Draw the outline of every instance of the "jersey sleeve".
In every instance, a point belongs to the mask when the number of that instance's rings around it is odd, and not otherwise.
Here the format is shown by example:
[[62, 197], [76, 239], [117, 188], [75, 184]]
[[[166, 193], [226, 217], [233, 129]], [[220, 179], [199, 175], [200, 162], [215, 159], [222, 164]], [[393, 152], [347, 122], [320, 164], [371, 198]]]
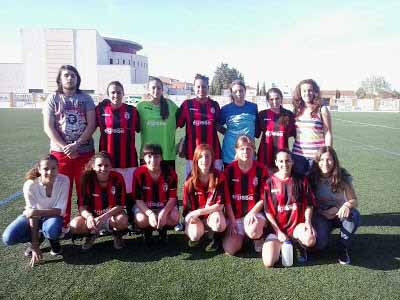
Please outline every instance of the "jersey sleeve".
[[265, 214], [269, 213], [270, 215], [275, 216], [276, 215], [276, 211], [275, 206], [273, 202], [271, 191], [272, 181], [270, 180], [268, 180], [265, 185], [264, 190], [264, 210]]
[[187, 100], [185, 100], [181, 105], [179, 108], [176, 113], [176, 123], [177, 127], [184, 127], [186, 123], [187, 109]]
[[316, 207], [316, 200], [314, 194], [306, 177], [304, 177], [303, 182], [303, 193], [302, 198], [303, 196], [303, 201], [304, 205], [309, 206]]
[[135, 118], [134, 116], [135, 122], [135, 130], [138, 134], [141, 130], [140, 116], [137, 109], [135, 107], [134, 112]]
[[214, 203], [210, 203], [213, 204], [230, 204], [230, 200], [227, 182], [225, 175], [221, 172], [219, 175], [219, 181], [216, 188], [215, 193], [216, 193]]
[[126, 191], [125, 182], [123, 176], [118, 173], [117, 172], [118, 176], [117, 192], [116, 203], [117, 205], [125, 207], [126, 205]]
[[135, 171], [133, 176], [132, 189], [133, 200], [144, 200], [143, 197], [142, 193], [140, 176], [139, 172], [139, 168], [138, 167]]
[[78, 202], [78, 208], [80, 208], [83, 206], [84, 206], [90, 211], [94, 210], [93, 209], [94, 198], [93, 197], [90, 190], [89, 184], [86, 184], [86, 186], [83, 186], [81, 191], [82, 195], [82, 201], [80, 206]]
[[184, 218], [192, 209], [191, 204], [191, 194], [189, 190], [189, 184], [188, 180], [184, 183], [183, 192], [183, 212], [182, 214]]
[[168, 186], [169, 186], [169, 199], [167, 199], [167, 201], [172, 198], [177, 198], [177, 192], [178, 180], [176, 172], [172, 170], [172, 174], [171, 174]]

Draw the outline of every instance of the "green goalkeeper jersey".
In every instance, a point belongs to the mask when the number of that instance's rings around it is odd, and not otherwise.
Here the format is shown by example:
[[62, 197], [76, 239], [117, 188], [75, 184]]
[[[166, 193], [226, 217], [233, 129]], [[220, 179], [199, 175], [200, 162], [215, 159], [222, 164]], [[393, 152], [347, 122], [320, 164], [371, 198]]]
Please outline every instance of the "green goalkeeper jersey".
[[163, 120], [160, 115], [160, 105], [155, 105], [150, 101], [144, 100], [138, 103], [136, 108], [139, 114], [141, 131], [140, 133], [141, 137], [141, 141], [140, 158], [143, 158], [143, 144], [157, 144], [161, 145], [163, 153], [163, 160], [175, 160], [176, 156], [175, 143], [176, 119], [175, 115], [178, 108], [176, 104], [167, 98], [166, 100], [168, 104], [169, 114], [167, 119]]

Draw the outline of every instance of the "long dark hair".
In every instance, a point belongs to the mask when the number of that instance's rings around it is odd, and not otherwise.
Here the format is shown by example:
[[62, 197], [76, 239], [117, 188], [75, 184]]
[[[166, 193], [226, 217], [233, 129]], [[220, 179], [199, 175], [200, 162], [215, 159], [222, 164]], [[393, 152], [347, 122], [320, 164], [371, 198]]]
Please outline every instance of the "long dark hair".
[[331, 154], [334, 163], [332, 171], [329, 180], [331, 187], [332, 192], [336, 193], [339, 190], [344, 189], [349, 180], [351, 176], [345, 169], [341, 168], [337, 154], [335, 150], [330, 146], [324, 146], [319, 149], [316, 155], [315, 159], [315, 163], [314, 163], [309, 176], [310, 183], [315, 190], [319, 182], [323, 175], [319, 167], [319, 162], [323, 154], [327, 153]]
[[246, 92], [246, 86], [244, 82], [245, 81], [239, 80], [241, 79], [237, 79], [233, 81], [232, 82], [230, 85], [230, 89], [229, 87], [231, 95], [230, 97], [232, 102], [234, 101], [234, 99], [232, 95], [232, 89], [234, 85], [238, 85], [242, 87]]
[[300, 81], [296, 87], [293, 93], [292, 101], [293, 107], [293, 112], [297, 118], [299, 116], [303, 113], [305, 107], [305, 103], [301, 95], [301, 85], [305, 84], [309, 84], [312, 85], [315, 96], [313, 100], [314, 108], [311, 114], [314, 118], [320, 109], [321, 104], [320, 97], [320, 88], [316, 82], [312, 79], [306, 79], [301, 81]]
[[[162, 119], [162, 120], [166, 120], [169, 116], [169, 110], [168, 106], [167, 99], [164, 98], [163, 94], [161, 94], [160, 99], [160, 115]], [[163, 90], [163, 84], [161, 80], [157, 77], [154, 77], [150, 76], [149, 79], [148, 83], [151, 83], [149, 82], [154, 81], [160, 84]]]
[[29, 170], [27, 172], [25, 175], [25, 179], [28, 180], [33, 180], [41, 176], [41, 175], [39, 171], [40, 163], [43, 161], [47, 161], [52, 160], [56, 162], [58, 167], [58, 161], [56, 157], [54, 155], [50, 154], [44, 154], [46, 155], [41, 156], [35, 163], [33, 167]]
[[[298, 174], [294, 172], [294, 169], [292, 165], [290, 176], [292, 179], [292, 195], [296, 200], [296, 202], [301, 195], [301, 193], [303, 186], [302, 182], [304, 177], [303, 177]], [[276, 159], [279, 153], [287, 153], [290, 157], [293, 163], [293, 156], [292, 152], [288, 149], [287, 148], [283, 148], [283, 149], [278, 150], [275, 156], [275, 160]]]
[[71, 65], [62, 65], [59, 69], [58, 73], [56, 78], [57, 88], [56, 92], [62, 94], [63, 94], [63, 90], [61, 80], [61, 75], [62, 71], [66, 70], [74, 72], [75, 75], [77, 79], [76, 88], [76, 93], [81, 93], [80, 86], [81, 82], [81, 78], [79, 73], [75, 67]]
[[92, 156], [85, 166], [81, 177], [81, 184], [82, 188], [81, 190], [84, 195], [88, 185], [96, 181], [97, 181], [97, 175], [95, 171], [94, 172], [93, 167], [97, 158], [100, 158], [108, 160], [112, 165], [112, 159], [109, 153], [105, 151], [101, 151], [96, 154]]
[[[163, 153], [161, 145], [157, 144], [145, 144], [143, 147], [143, 156], [147, 155], [145, 153], [158, 154], [162, 157]], [[160, 166], [161, 172], [167, 182], [169, 181], [169, 166], [165, 163], [166, 162], [162, 159], [160, 163]]]
[[[290, 116], [284, 111], [280, 110], [280, 113], [278, 121], [279, 125], [288, 126], [290, 118]], [[268, 90], [266, 95], [267, 99], [268, 102], [272, 93], [274, 93], [278, 94], [282, 102], [283, 100], [283, 95], [282, 91], [278, 88], [274, 87]], [[281, 103], [281, 107], [282, 109], [282, 105]]]

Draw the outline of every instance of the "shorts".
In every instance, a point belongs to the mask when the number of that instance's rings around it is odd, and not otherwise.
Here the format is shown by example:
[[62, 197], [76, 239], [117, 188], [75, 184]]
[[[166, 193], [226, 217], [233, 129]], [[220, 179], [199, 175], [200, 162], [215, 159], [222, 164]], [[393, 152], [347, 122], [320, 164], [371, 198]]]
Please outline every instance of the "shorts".
[[[141, 213], [141, 209], [135, 205], [132, 209], [132, 212], [136, 215], [137, 213]], [[152, 210], [158, 217], [159, 212], [160, 213], [163, 208], [156, 208], [154, 209], [150, 208], [150, 210]]]
[[[239, 235], [246, 236], [245, 230], [244, 227], [244, 218], [245, 217], [236, 219], [236, 224], [237, 232]], [[266, 220], [266, 218], [263, 213], [257, 213], [256, 216], [259, 220], [260, 219]]]
[[[193, 161], [191, 160], [186, 160], [184, 174], [186, 179], [190, 174], [192, 169]], [[223, 170], [223, 161], [220, 159], [218, 159], [214, 161], [214, 167], [218, 170]]]
[[105, 233], [112, 233], [113, 231], [110, 226], [110, 222], [111, 218], [110, 216], [106, 221], [100, 224], [99, 223], [98, 231], [100, 234]]
[[131, 193], [132, 191], [133, 174], [136, 168], [137, 167], [132, 167], [128, 168], [113, 168], [113, 170], [119, 173], [123, 176], [126, 188], [126, 193]]

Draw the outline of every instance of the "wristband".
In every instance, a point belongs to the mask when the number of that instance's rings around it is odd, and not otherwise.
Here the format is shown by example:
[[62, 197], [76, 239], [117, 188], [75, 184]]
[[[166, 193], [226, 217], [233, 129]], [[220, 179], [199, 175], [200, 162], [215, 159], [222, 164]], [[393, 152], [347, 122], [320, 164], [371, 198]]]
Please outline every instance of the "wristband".
[[154, 213], [152, 210], [148, 209], [145, 214], [149, 217], [151, 214], [155, 214]]

